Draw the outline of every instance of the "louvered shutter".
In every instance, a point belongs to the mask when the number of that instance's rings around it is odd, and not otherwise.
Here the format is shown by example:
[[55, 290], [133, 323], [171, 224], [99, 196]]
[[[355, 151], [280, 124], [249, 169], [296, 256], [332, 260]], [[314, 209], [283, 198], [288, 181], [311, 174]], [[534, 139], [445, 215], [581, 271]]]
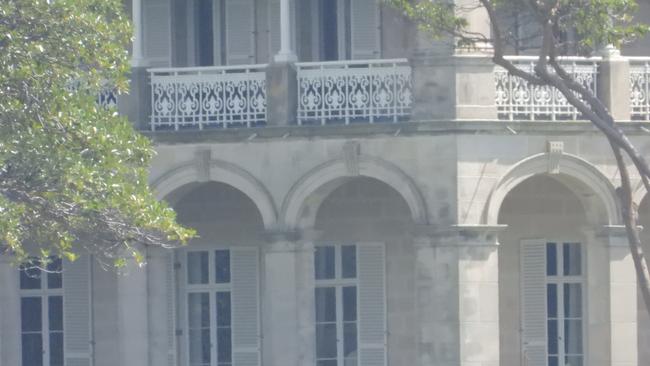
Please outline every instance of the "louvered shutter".
[[174, 253], [170, 250], [168, 254], [165, 258], [167, 271], [165, 275], [167, 302], [166, 300], [167, 310], [167, 326], [168, 366], [176, 366], [176, 283], [176, 270], [174, 264]]
[[351, 43], [352, 59], [375, 59], [380, 57], [380, 34], [379, 29], [380, 19], [379, 9], [377, 0], [353, 0], [351, 3]]
[[73, 262], [65, 261], [63, 265], [64, 312], [64, 342], [65, 348], [64, 353], [66, 366], [91, 366], [91, 306], [90, 297], [90, 256], [83, 255]]
[[521, 262], [522, 320], [522, 350], [526, 366], [547, 366], [547, 308], [546, 273], [546, 241], [541, 239], [533, 239], [531, 240], [522, 240], [520, 250]]
[[254, 33], [255, 27], [254, 4], [254, 0], [226, 0], [226, 50], [227, 64], [232, 65], [250, 64], [254, 63]]
[[259, 260], [257, 248], [242, 248], [231, 248], [232, 315], [233, 366], [260, 366], [260, 341], [259, 300]]
[[385, 252], [384, 245], [380, 243], [360, 243], [357, 247], [358, 298], [359, 342], [359, 366], [386, 366], [386, 310], [385, 287]]
[[271, 60], [279, 51], [281, 47], [281, 26], [280, 17], [281, 17], [280, 0], [268, 0], [268, 19], [269, 47], [270, 55], [269, 60]]
[[144, 50], [145, 58], [148, 59], [151, 66], [170, 66], [171, 56], [171, 11], [170, 0], [143, 0], [143, 18]]

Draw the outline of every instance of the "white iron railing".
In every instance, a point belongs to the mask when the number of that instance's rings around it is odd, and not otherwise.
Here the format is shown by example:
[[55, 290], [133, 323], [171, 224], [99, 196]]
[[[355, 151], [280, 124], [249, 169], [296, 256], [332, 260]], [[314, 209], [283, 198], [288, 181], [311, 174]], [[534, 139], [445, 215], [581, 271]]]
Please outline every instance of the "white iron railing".
[[152, 130], [162, 129], [205, 128], [251, 127], [265, 124], [267, 116], [266, 81], [265, 65], [249, 65], [245, 66], [209, 67], [175, 68], [163, 68], [149, 69], [152, 89], [152, 102], [151, 125]]
[[631, 117], [632, 120], [639, 120], [650, 121], [650, 58], [630, 57], [630, 95]]
[[[557, 89], [544, 85], [529, 85], [527, 81], [511, 75], [504, 69], [497, 66], [495, 70], [496, 98], [495, 98], [499, 119], [512, 120], [574, 120], [582, 118], [581, 114], [575, 109]], [[597, 93], [597, 79], [599, 58], [565, 57], [560, 60], [567, 72], [577, 81], [591, 91]], [[507, 58], [516, 64], [518, 68], [531, 73], [535, 66], [536, 58], [524, 56], [512, 56]]]
[[368, 122], [396, 122], [406, 119], [411, 114], [412, 98], [412, 89], [411, 68], [406, 59], [378, 60], [319, 62], [297, 63], [298, 92], [297, 124], [316, 124]]
[[117, 108], [117, 93], [115, 89], [111, 88], [106, 88], [98, 93], [97, 100], [98, 105], [104, 108], [109, 109], [113, 109]]

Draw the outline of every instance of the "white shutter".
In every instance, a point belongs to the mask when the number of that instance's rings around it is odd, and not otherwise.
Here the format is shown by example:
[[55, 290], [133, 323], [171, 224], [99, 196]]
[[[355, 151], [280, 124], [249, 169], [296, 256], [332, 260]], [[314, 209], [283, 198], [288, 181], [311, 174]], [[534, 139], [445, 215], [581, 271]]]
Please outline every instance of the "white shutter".
[[63, 267], [64, 311], [64, 342], [65, 348], [64, 353], [66, 366], [91, 366], [91, 296], [90, 265], [91, 256], [85, 255], [81, 255], [75, 262], [64, 261]]
[[522, 305], [522, 349], [525, 365], [530, 366], [547, 366], [547, 302], [546, 279], [546, 241], [542, 239], [532, 239], [530, 240], [522, 240], [520, 249]]
[[359, 338], [359, 366], [386, 366], [386, 310], [385, 287], [385, 251], [383, 243], [359, 243], [357, 249], [358, 302]]
[[281, 28], [280, 19], [281, 15], [280, 6], [281, 0], [268, 0], [268, 26], [269, 46], [270, 60], [278, 53], [281, 47]]
[[174, 263], [174, 252], [170, 250], [168, 254], [165, 258], [166, 262], [166, 270], [167, 268], [165, 279], [166, 284], [167, 306], [167, 327], [168, 363], [167, 361], [168, 366], [176, 366], [176, 286], [176, 271]]
[[231, 249], [232, 311], [233, 366], [260, 366], [260, 341], [259, 300], [259, 279], [258, 268], [259, 258], [257, 248], [248, 248], [244, 247]]
[[254, 0], [226, 0], [226, 52], [227, 62], [229, 65], [254, 64], [254, 33], [255, 27]]
[[142, 0], [143, 12], [144, 57], [148, 59], [151, 66], [170, 66], [171, 52], [171, 11], [170, 0]]
[[380, 19], [380, 14], [377, 0], [353, 0], [351, 3], [351, 43], [352, 59], [375, 59], [380, 57], [380, 34], [379, 29]]

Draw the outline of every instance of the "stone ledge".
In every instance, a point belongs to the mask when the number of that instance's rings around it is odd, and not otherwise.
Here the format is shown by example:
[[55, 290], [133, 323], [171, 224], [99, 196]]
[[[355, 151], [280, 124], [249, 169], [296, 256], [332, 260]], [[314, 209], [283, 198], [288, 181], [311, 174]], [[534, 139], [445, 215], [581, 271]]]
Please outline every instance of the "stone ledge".
[[[413, 121], [397, 123], [356, 124], [352, 125], [298, 126], [269, 126], [263, 127], [202, 130], [162, 131], [140, 131], [146, 136], [151, 138], [155, 144], [178, 144], [208, 142], [233, 142], [250, 143], [300, 139], [329, 138], [371, 137], [384, 136], [400, 137], [411, 136], [436, 136], [471, 135], [478, 134], [511, 136], [520, 135], [598, 135], [602, 133], [587, 121], [515, 121], [493, 120], [435, 120], [430, 121]], [[641, 136], [650, 135], [647, 131], [650, 126], [650, 122], [620, 122], [620, 126], [630, 136]]]

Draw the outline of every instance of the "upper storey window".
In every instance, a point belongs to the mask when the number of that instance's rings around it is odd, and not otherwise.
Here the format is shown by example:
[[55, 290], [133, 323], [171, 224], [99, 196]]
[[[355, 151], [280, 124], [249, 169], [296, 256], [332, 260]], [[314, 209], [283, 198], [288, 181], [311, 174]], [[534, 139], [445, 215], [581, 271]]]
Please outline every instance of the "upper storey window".
[[375, 59], [381, 56], [380, 8], [378, 0], [307, 0], [297, 5], [300, 16], [298, 20], [299, 26], [298, 38], [300, 39], [299, 43], [303, 49], [300, 51], [301, 57], [314, 60], [329, 61], [353, 59]]

